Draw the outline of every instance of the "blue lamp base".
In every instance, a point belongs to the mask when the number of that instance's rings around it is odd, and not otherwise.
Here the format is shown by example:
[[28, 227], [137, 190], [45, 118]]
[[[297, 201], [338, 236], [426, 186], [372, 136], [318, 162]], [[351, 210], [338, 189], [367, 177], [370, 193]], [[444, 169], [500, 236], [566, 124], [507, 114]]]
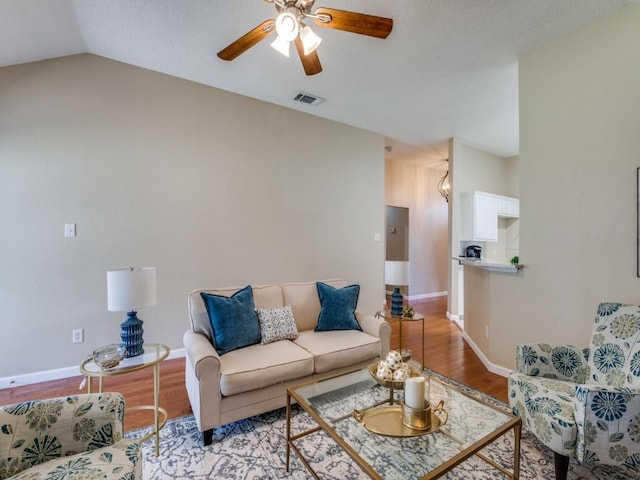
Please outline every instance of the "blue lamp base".
[[400, 291], [399, 287], [395, 287], [395, 288], [391, 296], [391, 306], [392, 304], [391, 313], [393, 315], [402, 315], [403, 309], [403, 296]]
[[135, 357], [144, 353], [143, 344], [143, 321], [137, 317], [137, 312], [133, 311], [130, 311], [126, 320], [120, 324], [121, 328], [121, 336], [122, 344], [126, 349], [126, 358]]

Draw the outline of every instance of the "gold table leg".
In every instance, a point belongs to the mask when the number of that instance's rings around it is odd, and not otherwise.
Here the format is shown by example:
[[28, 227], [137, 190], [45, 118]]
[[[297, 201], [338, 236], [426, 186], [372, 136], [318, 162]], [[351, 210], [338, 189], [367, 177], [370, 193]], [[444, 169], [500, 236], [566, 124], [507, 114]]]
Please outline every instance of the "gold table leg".
[[291, 397], [287, 391], [286, 412], [286, 459], [285, 470], [288, 474], [290, 463], [290, 453], [291, 431]]
[[521, 435], [522, 423], [518, 422], [514, 427], [514, 454], [513, 477], [515, 480], [519, 480], [520, 466], [520, 449]]
[[159, 372], [159, 364], [156, 363], [153, 367], [154, 371], [154, 418], [155, 438], [155, 449], [156, 457], [160, 456], [159, 455], [159, 429], [160, 431], [159, 422], [159, 391], [160, 387]]

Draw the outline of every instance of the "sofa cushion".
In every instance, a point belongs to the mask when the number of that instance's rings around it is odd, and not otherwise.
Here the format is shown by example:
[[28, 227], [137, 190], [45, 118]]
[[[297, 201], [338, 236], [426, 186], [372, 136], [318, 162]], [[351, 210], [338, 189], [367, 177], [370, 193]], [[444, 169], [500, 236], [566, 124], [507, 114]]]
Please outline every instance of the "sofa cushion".
[[541, 377], [530, 376], [514, 372], [509, 376], [509, 403], [514, 413], [522, 418], [524, 425], [528, 428], [552, 450], [566, 456], [575, 456], [577, 429], [576, 420], [574, 416], [574, 397], [577, 384], [572, 382]]
[[214, 347], [220, 356], [236, 349], [255, 344], [261, 341], [259, 322], [255, 310], [255, 306], [251, 287], [247, 286], [229, 297], [204, 293], [200, 293], [206, 307], [212, 327]]
[[[298, 331], [312, 330], [316, 327], [320, 310], [320, 302], [317, 289], [316, 282], [308, 282], [304, 283], [290, 283], [282, 285], [283, 303], [292, 305], [294, 316]], [[322, 282], [337, 288], [345, 287], [348, 283], [343, 280], [326, 280]]]
[[373, 361], [380, 356], [380, 338], [355, 330], [336, 330], [323, 332], [307, 331], [301, 332], [298, 338], [292, 342], [303, 348], [314, 357], [314, 373], [323, 373], [334, 369], [358, 364], [369, 360]]
[[314, 358], [308, 351], [296, 345], [289, 339], [262, 345], [252, 345], [239, 350], [232, 351], [220, 358], [221, 369], [220, 388], [222, 395], [227, 396], [258, 389], [275, 384], [304, 377], [313, 373]]
[[266, 344], [281, 340], [297, 338], [298, 334], [291, 305], [286, 305], [285, 307], [277, 308], [257, 308], [256, 310], [260, 324], [261, 336], [261, 343]]
[[317, 288], [321, 306], [317, 325], [314, 331], [349, 330], [361, 330], [355, 314], [360, 289], [359, 285], [352, 285], [337, 289], [321, 282], [317, 282]]
[[[111, 479], [115, 480], [126, 479], [142, 479], [142, 445], [134, 440], [126, 439], [109, 446], [98, 449], [53, 459], [34, 466], [10, 478], [12, 480], [57, 479]], [[46, 452], [36, 452], [41, 456], [46, 456]], [[55, 437], [51, 443], [55, 445]]]
[[[212, 341], [211, 324], [209, 318], [204, 302], [200, 294], [203, 293], [230, 297], [240, 289], [239, 287], [228, 287], [230, 288], [208, 289], [198, 289], [193, 291], [189, 294], [188, 301], [189, 318], [192, 330], [196, 333], [203, 334]], [[281, 286], [275, 285], [262, 285], [260, 286], [252, 286], [253, 297], [255, 306], [259, 308], [271, 308], [280, 307], [284, 306]]]

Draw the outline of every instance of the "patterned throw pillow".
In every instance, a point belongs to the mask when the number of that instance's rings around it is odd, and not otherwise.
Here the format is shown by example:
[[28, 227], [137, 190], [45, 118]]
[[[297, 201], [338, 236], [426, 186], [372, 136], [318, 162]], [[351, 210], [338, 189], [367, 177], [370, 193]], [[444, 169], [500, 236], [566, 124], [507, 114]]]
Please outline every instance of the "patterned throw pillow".
[[298, 337], [298, 333], [293, 314], [291, 304], [281, 308], [256, 308], [260, 325], [262, 339], [260, 343], [265, 344], [286, 339], [294, 339]]

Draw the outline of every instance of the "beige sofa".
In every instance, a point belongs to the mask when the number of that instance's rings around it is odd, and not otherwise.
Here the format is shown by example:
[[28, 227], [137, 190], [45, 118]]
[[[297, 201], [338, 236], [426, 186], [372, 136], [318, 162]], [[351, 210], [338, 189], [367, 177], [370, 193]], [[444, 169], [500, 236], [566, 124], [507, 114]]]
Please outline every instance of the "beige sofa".
[[[314, 332], [321, 307], [315, 282], [252, 287], [255, 308], [273, 308], [291, 305], [299, 335], [295, 340], [282, 340], [267, 344], [255, 344], [219, 355], [211, 343], [212, 332], [207, 311], [200, 294], [202, 292], [229, 297], [241, 289], [233, 288], [195, 290], [189, 294], [188, 303], [190, 326], [183, 338], [186, 354], [185, 383], [194, 415], [206, 446], [212, 442], [214, 427], [286, 406], [286, 387], [341, 373], [367, 365], [389, 352], [391, 326], [383, 320], [356, 312], [356, 317], [362, 329]], [[344, 280], [322, 281], [336, 288], [347, 286]]]

